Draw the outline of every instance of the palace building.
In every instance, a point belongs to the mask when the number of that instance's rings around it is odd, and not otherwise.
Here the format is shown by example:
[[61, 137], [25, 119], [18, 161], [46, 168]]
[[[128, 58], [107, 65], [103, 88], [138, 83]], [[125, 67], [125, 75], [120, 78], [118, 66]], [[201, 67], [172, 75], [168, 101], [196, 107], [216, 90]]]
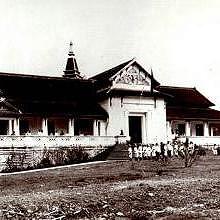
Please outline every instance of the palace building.
[[21, 144], [26, 140], [32, 138], [32, 142], [25, 142], [26, 145], [33, 143], [39, 143], [45, 145], [49, 143], [56, 144], [72, 145], [76, 144], [83, 145], [107, 145], [112, 144], [116, 141], [130, 141], [143, 144], [159, 142], [165, 142], [176, 136], [182, 137], [187, 136], [196, 141], [202, 141], [206, 143], [210, 143], [218, 141], [217, 137], [220, 135], [220, 112], [209, 107], [215, 105], [194, 88], [190, 88], [163, 86], [154, 78], [153, 72], [149, 73], [134, 59], [128, 61], [94, 76], [88, 79], [83, 78], [79, 70], [75, 56], [72, 49], [72, 43], [70, 43], [70, 49], [64, 74], [59, 77], [51, 77], [31, 75], [4, 73], [0, 73], [0, 141], [2, 145], [16, 145], [15, 141]]

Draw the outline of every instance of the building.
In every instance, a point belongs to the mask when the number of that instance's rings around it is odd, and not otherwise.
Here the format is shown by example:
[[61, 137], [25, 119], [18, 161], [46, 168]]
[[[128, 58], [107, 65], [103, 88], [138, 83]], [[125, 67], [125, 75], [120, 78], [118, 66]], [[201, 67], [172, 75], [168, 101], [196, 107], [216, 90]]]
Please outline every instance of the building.
[[97, 93], [97, 97], [101, 106], [105, 109], [108, 114], [108, 119], [106, 133], [107, 136], [125, 135], [129, 139], [130, 137], [132, 142], [144, 143], [144, 144], [156, 142], [162, 142], [166, 141], [166, 106], [165, 99], [167, 95], [155, 89], [160, 84], [154, 79], [153, 74], [149, 74], [135, 59], [132, 59], [111, 69], [92, 77], [95, 82]]
[[161, 86], [159, 82], [153, 77], [153, 72], [149, 73], [134, 59], [128, 61], [94, 76], [88, 79], [83, 78], [79, 70], [75, 56], [72, 49], [72, 44], [71, 42], [66, 66], [63, 76], [59, 77], [52, 77], [18, 74], [4, 73], [0, 73], [0, 140], [1, 146], [12, 146], [30, 145], [34, 146], [39, 145], [49, 146], [56, 145], [107, 145], [114, 144], [117, 140], [124, 141], [129, 140], [133, 142], [148, 144], [146, 143], [165, 142], [171, 139], [175, 136], [183, 136], [198, 137], [204, 141], [204, 137], [214, 140], [220, 135], [220, 112], [210, 108], [213, 104], [194, 88], [171, 87]]
[[220, 111], [210, 108], [215, 105], [205, 97], [195, 88], [178, 87], [168, 86], [159, 86], [157, 89], [162, 92], [170, 95], [167, 100], [167, 106], [166, 104], [167, 114], [167, 139], [170, 140], [175, 136], [178, 137], [183, 137], [185, 136], [190, 137], [190, 140], [199, 144], [219, 144], [220, 128]]

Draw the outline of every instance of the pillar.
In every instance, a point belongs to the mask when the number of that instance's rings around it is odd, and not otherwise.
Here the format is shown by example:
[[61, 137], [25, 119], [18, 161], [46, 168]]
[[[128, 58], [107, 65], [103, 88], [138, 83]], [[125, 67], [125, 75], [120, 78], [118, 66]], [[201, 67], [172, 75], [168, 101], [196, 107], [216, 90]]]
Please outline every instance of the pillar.
[[8, 120], [9, 125], [8, 129], [9, 127], [8, 131], [8, 135], [11, 135], [13, 131], [13, 124], [12, 126], [13, 120], [9, 120], [9, 122]]
[[211, 136], [214, 136], [214, 129], [215, 128], [211, 127]]
[[147, 134], [146, 123], [147, 113], [144, 113], [144, 116], [140, 117], [143, 119], [141, 119], [142, 127], [142, 142], [143, 144], [147, 144]]
[[98, 120], [94, 120], [93, 123], [93, 134], [94, 136], [98, 136], [98, 128], [97, 123], [98, 125]]
[[125, 122], [124, 127], [124, 131], [123, 131], [125, 136], [129, 138], [129, 112], [128, 111], [124, 111], [124, 124]]
[[20, 119], [18, 118], [17, 117], [14, 121], [13, 119], [14, 123], [14, 127], [15, 135], [20, 135]]
[[190, 122], [187, 121], [186, 124], [186, 136], [191, 136], [191, 127]]
[[170, 141], [172, 140], [172, 134], [171, 121], [167, 121], [166, 124], [166, 130], [167, 136], [167, 140]]
[[72, 118], [69, 119], [68, 128], [68, 133], [70, 136], [74, 136], [74, 119]]
[[42, 121], [42, 127], [43, 135], [46, 136], [48, 135], [48, 119], [47, 118], [43, 118]]
[[204, 122], [204, 136], [209, 136], [209, 127], [208, 122]]

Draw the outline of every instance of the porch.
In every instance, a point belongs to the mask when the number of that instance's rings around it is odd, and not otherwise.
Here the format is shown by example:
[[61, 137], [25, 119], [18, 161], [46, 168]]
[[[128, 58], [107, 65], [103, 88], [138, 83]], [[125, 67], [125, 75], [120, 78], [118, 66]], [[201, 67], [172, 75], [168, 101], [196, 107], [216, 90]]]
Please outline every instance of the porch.
[[215, 121], [190, 120], [170, 120], [172, 121], [167, 121], [167, 140], [171, 140], [177, 138], [184, 141], [186, 137], [191, 141], [196, 144], [201, 145], [208, 145], [206, 146], [217, 144], [215, 145], [220, 145], [220, 121], [215, 120]]
[[10, 135], [17, 136], [65, 136], [88, 136], [86, 135], [95, 136], [105, 136], [105, 125], [106, 121], [101, 119], [87, 118], [78, 118], [56, 117], [43, 118], [39, 117], [26, 117], [16, 118], [0, 117], [0, 136]]

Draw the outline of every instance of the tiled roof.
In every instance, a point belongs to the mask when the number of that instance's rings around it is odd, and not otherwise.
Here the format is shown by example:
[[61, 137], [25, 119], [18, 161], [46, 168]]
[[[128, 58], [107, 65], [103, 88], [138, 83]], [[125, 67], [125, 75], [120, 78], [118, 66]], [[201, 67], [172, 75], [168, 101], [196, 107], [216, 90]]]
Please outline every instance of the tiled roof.
[[[39, 102], [27, 101], [23, 101], [19, 100], [21, 101], [12, 101], [10, 102], [20, 110], [22, 115], [38, 115], [47, 117], [58, 116], [69, 117], [69, 116], [82, 118], [89, 117], [102, 119], [106, 119], [108, 116], [107, 112], [100, 106], [96, 103], [92, 103], [84, 102], [86, 103], [70, 102], [71, 103], [65, 102]], [[1, 112], [0, 110], [0, 114], [1, 116]]]
[[178, 120], [183, 119], [194, 120], [192, 119], [199, 120], [220, 120], [220, 111], [209, 108], [197, 108], [171, 107], [167, 107], [167, 119], [170, 120]]
[[96, 80], [102, 80], [100, 81], [105, 80], [111, 78], [113, 76], [119, 71], [129, 64], [132, 60], [128, 60], [130, 61], [127, 61], [121, 64], [110, 69], [96, 75], [92, 77], [91, 78], [91, 79]]
[[[110, 79], [115, 75], [121, 70], [126, 67], [129, 63], [133, 64], [134, 63], [144, 72], [148, 75], [149, 78], [152, 78], [151, 74], [150, 74], [139, 64], [134, 60], [136, 59], [132, 59], [130, 60], [112, 68], [94, 76], [89, 79], [95, 80], [97, 88], [97, 89], [102, 88], [106, 88], [110, 86], [111, 86], [111, 84]], [[154, 77], [153, 79], [153, 87], [155, 87], [159, 85], [160, 84]]]
[[160, 86], [156, 89], [164, 93], [166, 93], [172, 96], [172, 98], [168, 99], [168, 106], [181, 106], [200, 107], [208, 107], [213, 106], [215, 105], [204, 96], [195, 88], [180, 87], [164, 86]]
[[107, 114], [104, 109], [99, 106], [96, 99], [96, 91], [94, 85], [91, 80], [74, 79], [61, 77], [46, 77], [17, 74], [0, 73], [0, 92], [2, 97], [6, 98], [6, 101], [22, 111], [23, 114], [35, 113], [37, 114], [60, 115], [71, 114], [69, 115], [77, 114], [81, 116], [84, 115], [89, 115], [93, 116], [97, 115], [104, 118], [107, 118]]

